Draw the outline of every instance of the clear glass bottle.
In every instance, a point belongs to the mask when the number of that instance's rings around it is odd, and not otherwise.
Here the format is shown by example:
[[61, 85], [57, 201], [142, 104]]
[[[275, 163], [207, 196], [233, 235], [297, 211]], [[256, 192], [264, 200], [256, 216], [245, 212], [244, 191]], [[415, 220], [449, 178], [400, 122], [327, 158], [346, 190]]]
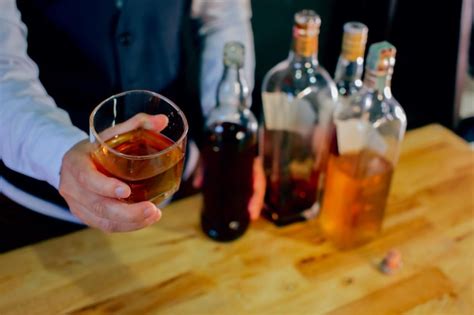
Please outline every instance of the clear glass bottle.
[[324, 200], [320, 217], [321, 227], [326, 236], [340, 248], [349, 248], [366, 242], [376, 236], [380, 231], [393, 172], [399, 156], [400, 147], [406, 128], [406, 117], [403, 109], [392, 95], [390, 88], [396, 50], [394, 46], [387, 42], [381, 42], [372, 45], [369, 50], [363, 87], [351, 100], [350, 105], [338, 107], [334, 115], [334, 121], [336, 128], [337, 148], [329, 158]]
[[263, 158], [264, 168], [267, 181], [267, 188], [263, 215], [278, 225], [283, 225], [315, 216], [319, 210], [319, 203], [329, 147], [329, 138], [331, 119], [337, 99], [337, 89], [329, 74], [321, 66], [318, 61], [318, 38], [321, 20], [315, 12], [310, 10], [304, 10], [295, 14], [292, 48], [287, 59], [278, 64], [268, 72], [263, 81], [262, 92], [264, 123], [260, 140], [260, 153]]
[[250, 217], [248, 210], [248, 204], [253, 192], [253, 166], [257, 151], [257, 134], [258, 124], [256, 119], [247, 106], [248, 88], [244, 82], [243, 64], [244, 60], [244, 46], [238, 42], [230, 42], [225, 44], [224, 53], [224, 72], [217, 91], [217, 106], [211, 112], [205, 124], [205, 139], [202, 151], [203, 167], [204, 171], [203, 188], [204, 202], [201, 217], [201, 225], [204, 232], [211, 238], [218, 241], [229, 241], [238, 238], [245, 232], [249, 225]]
[[335, 73], [335, 81], [338, 91], [340, 100], [346, 101], [353, 95], [359, 91], [362, 86], [362, 78], [365, 48], [367, 39], [368, 28], [363, 24], [359, 22], [349, 22], [344, 24], [343, 30], [344, 30], [341, 54], [338, 60]]

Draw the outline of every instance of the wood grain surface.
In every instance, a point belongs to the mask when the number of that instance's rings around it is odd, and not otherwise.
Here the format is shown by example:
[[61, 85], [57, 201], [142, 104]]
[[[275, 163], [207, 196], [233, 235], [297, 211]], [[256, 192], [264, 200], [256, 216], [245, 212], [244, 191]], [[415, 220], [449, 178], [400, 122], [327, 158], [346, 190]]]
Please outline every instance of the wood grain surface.
[[[238, 241], [224, 244], [211, 241], [202, 234], [199, 227], [200, 196], [193, 197], [173, 204], [164, 209], [162, 220], [150, 228], [138, 232], [107, 235], [95, 230], [86, 230], [0, 255], [0, 314], [118, 314], [384, 314], [474, 314], [473, 280], [474, 272], [474, 155], [468, 145], [449, 131], [437, 125], [431, 125], [408, 133], [404, 142], [400, 163], [396, 169], [382, 234], [369, 244], [351, 251], [338, 251], [320, 235], [317, 221], [296, 224], [278, 229], [262, 219], [253, 223], [250, 230]], [[398, 249], [403, 257], [403, 267], [393, 275], [383, 275], [376, 266], [389, 249]]]

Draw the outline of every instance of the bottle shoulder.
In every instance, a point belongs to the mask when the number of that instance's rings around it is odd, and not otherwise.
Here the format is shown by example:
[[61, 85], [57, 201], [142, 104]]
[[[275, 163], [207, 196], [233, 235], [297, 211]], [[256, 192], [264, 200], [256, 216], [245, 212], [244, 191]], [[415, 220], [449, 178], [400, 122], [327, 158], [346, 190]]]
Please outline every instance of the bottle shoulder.
[[290, 75], [289, 67], [289, 63], [288, 60], [283, 60], [269, 70], [264, 77], [262, 84], [262, 91], [272, 90], [276, 88], [280, 83], [284, 81], [284, 79]]
[[384, 121], [399, 121], [404, 125], [406, 125], [406, 115], [402, 107], [396, 99], [392, 96], [388, 97], [382, 96], [379, 94], [368, 91], [364, 88], [357, 93], [347, 98], [346, 102], [340, 102], [338, 108], [336, 109], [334, 117], [336, 121], [338, 120], [359, 119], [366, 120], [372, 123], [381, 123]]
[[208, 129], [212, 128], [214, 126], [222, 124], [227, 123], [238, 125], [252, 132], [256, 132], [258, 128], [258, 122], [255, 116], [250, 109], [246, 108], [241, 108], [237, 109], [233, 108], [229, 108], [224, 106], [218, 106], [212, 110], [206, 120], [205, 124], [205, 128]]
[[286, 60], [281, 62], [271, 69], [266, 75], [263, 81], [262, 88], [262, 93], [268, 93], [281, 92], [295, 96], [307, 88], [312, 87], [314, 92], [328, 89], [337, 96], [337, 89], [335, 84], [328, 72], [321, 66], [317, 64], [311, 64], [293, 63]]

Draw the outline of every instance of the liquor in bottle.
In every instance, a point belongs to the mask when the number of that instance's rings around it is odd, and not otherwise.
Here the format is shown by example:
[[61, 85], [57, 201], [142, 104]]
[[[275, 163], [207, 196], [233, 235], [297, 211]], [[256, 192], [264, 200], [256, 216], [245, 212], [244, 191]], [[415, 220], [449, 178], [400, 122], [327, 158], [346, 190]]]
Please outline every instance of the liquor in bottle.
[[320, 217], [320, 223], [324, 234], [340, 248], [350, 248], [364, 243], [372, 239], [380, 232], [394, 168], [397, 162], [401, 143], [406, 127], [406, 117], [403, 109], [392, 95], [390, 87], [394, 64], [396, 48], [388, 42], [381, 42], [372, 45], [369, 50], [363, 87], [351, 100], [348, 106], [339, 106], [334, 115], [334, 122], [336, 127], [337, 151], [330, 154], [324, 200]]
[[201, 225], [204, 232], [211, 238], [218, 241], [231, 241], [241, 236], [248, 228], [250, 221], [250, 215], [248, 211], [248, 205], [253, 192], [253, 166], [257, 151], [257, 135], [258, 123], [246, 104], [248, 94], [243, 72], [244, 54], [244, 46], [237, 42], [230, 42], [225, 45], [224, 52], [224, 73], [217, 90], [217, 106], [210, 114], [206, 122], [205, 131], [205, 142], [202, 152], [204, 171], [203, 187], [204, 203], [201, 218]]
[[343, 30], [344, 30], [341, 54], [340, 55], [336, 68], [334, 79], [339, 93], [339, 99], [345, 101], [360, 90], [362, 86], [362, 78], [365, 48], [367, 39], [368, 28], [363, 24], [359, 22], [349, 22], [344, 24]]
[[295, 14], [292, 48], [287, 59], [278, 64], [268, 72], [264, 79], [262, 90], [264, 125], [260, 134], [260, 154], [262, 155], [267, 185], [265, 200], [264, 216], [278, 225], [283, 225], [313, 217], [318, 213], [324, 175], [326, 169], [330, 138], [331, 117], [337, 102], [337, 89], [330, 76], [318, 62], [318, 38], [321, 20], [315, 12], [310, 10], [304, 10]]

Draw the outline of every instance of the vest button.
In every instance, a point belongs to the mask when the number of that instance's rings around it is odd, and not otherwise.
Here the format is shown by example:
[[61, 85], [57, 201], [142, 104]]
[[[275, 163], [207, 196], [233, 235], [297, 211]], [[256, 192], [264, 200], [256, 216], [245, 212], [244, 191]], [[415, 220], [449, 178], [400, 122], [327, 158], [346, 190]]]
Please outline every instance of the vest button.
[[126, 47], [131, 45], [132, 39], [132, 35], [128, 32], [124, 32], [120, 34], [118, 38], [121, 45]]

